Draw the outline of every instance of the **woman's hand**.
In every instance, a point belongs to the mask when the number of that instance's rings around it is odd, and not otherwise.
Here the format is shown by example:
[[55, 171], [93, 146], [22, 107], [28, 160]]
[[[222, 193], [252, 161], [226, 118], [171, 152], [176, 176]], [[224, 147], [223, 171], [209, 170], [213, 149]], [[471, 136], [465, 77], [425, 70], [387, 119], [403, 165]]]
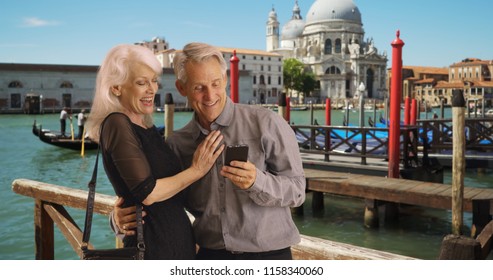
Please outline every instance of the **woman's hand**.
[[221, 144], [223, 137], [218, 130], [211, 132], [197, 148], [194, 153], [193, 160], [191, 166], [197, 174], [201, 177], [205, 175], [210, 169], [224, 149], [224, 144]]

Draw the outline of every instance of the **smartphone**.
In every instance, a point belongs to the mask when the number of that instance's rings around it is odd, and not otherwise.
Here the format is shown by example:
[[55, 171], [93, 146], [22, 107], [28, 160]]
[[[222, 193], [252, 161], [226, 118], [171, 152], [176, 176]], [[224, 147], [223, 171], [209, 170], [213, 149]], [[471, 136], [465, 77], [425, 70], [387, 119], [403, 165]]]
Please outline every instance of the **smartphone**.
[[225, 154], [225, 161], [224, 159], [225, 165], [231, 166], [230, 165], [231, 161], [235, 160], [238, 161], [242, 161], [246, 162], [248, 158], [248, 149], [249, 149], [248, 145], [244, 144], [240, 144], [238, 145], [229, 145], [226, 147]]

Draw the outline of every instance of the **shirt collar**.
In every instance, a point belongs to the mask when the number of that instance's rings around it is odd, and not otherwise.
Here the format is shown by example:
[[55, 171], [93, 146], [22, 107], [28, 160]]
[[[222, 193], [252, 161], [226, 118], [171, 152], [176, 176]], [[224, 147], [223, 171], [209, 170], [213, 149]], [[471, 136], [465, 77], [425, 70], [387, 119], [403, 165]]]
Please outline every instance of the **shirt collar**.
[[[229, 126], [232, 120], [234, 113], [235, 106], [231, 99], [228, 97], [226, 97], [226, 103], [223, 110], [216, 120], [210, 125], [213, 130], [217, 130], [221, 128], [221, 127], [225, 127]], [[198, 117], [196, 113], [194, 113], [193, 118], [195, 125], [196, 131], [195, 129], [194, 136], [195, 140], [199, 138], [201, 134], [208, 135], [209, 131], [201, 126], [199, 122], [198, 121]]]

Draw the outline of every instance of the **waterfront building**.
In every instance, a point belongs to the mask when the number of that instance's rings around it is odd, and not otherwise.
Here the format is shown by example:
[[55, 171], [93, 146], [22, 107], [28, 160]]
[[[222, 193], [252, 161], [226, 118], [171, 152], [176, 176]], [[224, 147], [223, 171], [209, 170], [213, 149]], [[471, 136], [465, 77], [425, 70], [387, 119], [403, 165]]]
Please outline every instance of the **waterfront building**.
[[[486, 107], [491, 107], [493, 104], [493, 82], [490, 75], [493, 71], [493, 60], [482, 60], [474, 58], [467, 58], [459, 62], [454, 63], [448, 67], [440, 68], [435, 67], [413, 66], [403, 66], [402, 73], [402, 99], [409, 97], [417, 99], [422, 104], [426, 104], [427, 108], [434, 107], [439, 107], [442, 103], [446, 106], [450, 106], [452, 102], [452, 91], [455, 89], [463, 90], [465, 99], [469, 101], [474, 106], [480, 106], [484, 99]], [[391, 69], [388, 69], [388, 87], [390, 86], [391, 74]]]
[[[365, 38], [361, 13], [352, 0], [316, 0], [312, 5], [306, 15], [306, 20], [303, 20], [297, 0], [294, 5], [291, 18], [282, 28], [280, 33], [278, 17], [273, 7], [268, 16], [266, 32], [266, 43], [267, 51], [280, 54], [285, 58], [294, 58], [300, 61], [305, 65], [307, 70], [314, 73], [318, 82], [318, 89], [311, 95], [315, 102], [322, 102], [328, 97], [332, 99], [342, 99], [358, 97], [358, 88], [362, 83], [367, 90], [363, 93], [366, 98], [384, 99], [387, 95], [386, 80], [387, 56], [385, 52], [379, 53], [372, 38]], [[295, 96], [301, 103], [305, 96]]]

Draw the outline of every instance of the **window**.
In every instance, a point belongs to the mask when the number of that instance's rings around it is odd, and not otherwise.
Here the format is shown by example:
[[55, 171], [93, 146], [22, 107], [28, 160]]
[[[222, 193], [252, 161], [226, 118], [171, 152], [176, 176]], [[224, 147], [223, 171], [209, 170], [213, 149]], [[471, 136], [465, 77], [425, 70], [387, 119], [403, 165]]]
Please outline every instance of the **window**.
[[60, 86], [60, 88], [73, 88], [73, 87], [72, 83], [71, 83], [67, 81], [63, 82], [62, 82]]
[[329, 74], [332, 75], [337, 74], [341, 74], [341, 72], [339, 68], [335, 66], [332, 66], [326, 70], [325, 74]]
[[21, 82], [19, 81], [13, 81], [9, 83], [8, 87], [11, 88], [23, 88], [23, 86]]
[[19, 93], [15, 93], [11, 94], [11, 108], [21, 108], [21, 94]]
[[335, 53], [341, 53], [341, 39], [336, 39], [335, 44]]
[[325, 46], [324, 51], [325, 54], [332, 54], [332, 43], [331, 39], [327, 39], [325, 42]]
[[272, 77], [268, 76], [268, 83], [270, 86], [271, 82], [271, 78]]
[[253, 84], [256, 84], [256, 76], [253, 76]]

